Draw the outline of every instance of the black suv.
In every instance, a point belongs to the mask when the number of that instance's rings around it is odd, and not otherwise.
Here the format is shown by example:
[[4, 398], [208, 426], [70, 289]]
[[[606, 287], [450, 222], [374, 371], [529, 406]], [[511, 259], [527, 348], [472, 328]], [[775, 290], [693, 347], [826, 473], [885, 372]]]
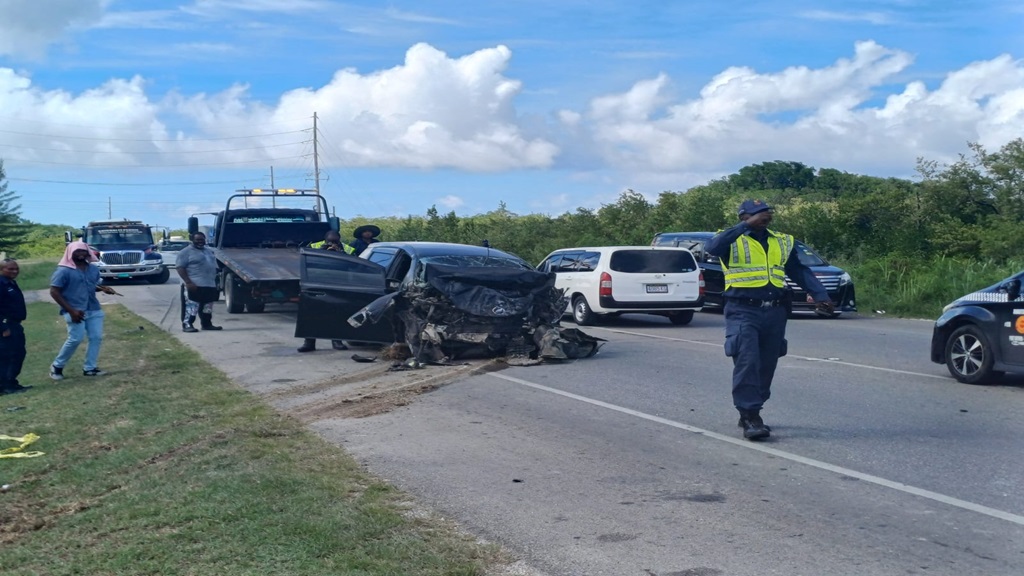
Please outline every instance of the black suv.
[[931, 345], [931, 360], [936, 363], [945, 363], [951, 375], [962, 383], [983, 384], [997, 379], [1005, 372], [1024, 372], [1024, 298], [1021, 294], [1021, 285], [1024, 280], [1024, 270], [998, 283], [960, 298], [945, 307], [942, 314], [935, 323]]
[[[652, 246], [677, 246], [687, 248], [693, 253], [704, 272], [705, 290], [705, 307], [722, 306], [725, 283], [720, 260], [704, 251], [705, 244], [716, 234], [712, 232], [665, 232], [656, 234], [652, 242]], [[844, 312], [856, 312], [855, 289], [851, 276], [844, 270], [832, 265], [798, 239], [795, 243], [799, 260], [811, 269], [824, 286], [835, 305], [834, 318]], [[813, 303], [807, 301], [807, 293], [787, 276], [786, 281], [787, 286], [792, 292], [792, 312], [813, 312], [815, 307]]]

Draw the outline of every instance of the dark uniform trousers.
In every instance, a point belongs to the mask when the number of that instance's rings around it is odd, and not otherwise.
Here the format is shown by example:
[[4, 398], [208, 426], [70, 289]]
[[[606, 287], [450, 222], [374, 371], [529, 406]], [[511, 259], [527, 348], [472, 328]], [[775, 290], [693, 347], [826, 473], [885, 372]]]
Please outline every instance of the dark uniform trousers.
[[18, 383], [17, 377], [21, 372], [26, 355], [26, 343], [24, 329], [20, 322], [7, 322], [0, 330], [9, 329], [11, 334], [7, 337], [0, 337], [0, 389], [6, 389], [15, 388]]
[[779, 357], [786, 355], [786, 343], [784, 339], [787, 319], [787, 307], [781, 303], [767, 307], [750, 304], [733, 298], [725, 298], [724, 313], [726, 328], [725, 353], [732, 358], [734, 363], [732, 390], [734, 406], [741, 411], [759, 411], [770, 396], [770, 388]]

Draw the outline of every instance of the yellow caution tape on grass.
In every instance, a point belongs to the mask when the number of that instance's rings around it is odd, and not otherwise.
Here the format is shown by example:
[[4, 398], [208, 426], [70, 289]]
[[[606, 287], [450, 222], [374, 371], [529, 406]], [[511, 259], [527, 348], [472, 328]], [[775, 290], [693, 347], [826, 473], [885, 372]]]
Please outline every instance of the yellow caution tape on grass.
[[39, 439], [39, 436], [33, 433], [29, 433], [21, 437], [16, 437], [4, 435], [0, 435], [0, 440], [19, 442], [19, 446], [7, 448], [0, 450], [0, 458], [25, 458], [36, 457], [44, 455], [46, 453], [38, 451], [23, 452], [24, 448]]

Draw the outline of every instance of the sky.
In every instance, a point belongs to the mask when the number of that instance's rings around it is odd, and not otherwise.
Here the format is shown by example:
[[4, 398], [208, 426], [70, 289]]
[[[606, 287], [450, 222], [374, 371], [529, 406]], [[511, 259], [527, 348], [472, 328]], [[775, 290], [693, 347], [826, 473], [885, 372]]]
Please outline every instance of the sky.
[[782, 160], [872, 176], [914, 178], [918, 158], [953, 163], [974, 141], [993, 151], [1024, 133], [1024, 4], [1017, 0], [761, 0], [701, 1], [521, 0], [510, 2], [435, 0], [377, 2], [313, 0], [0, 0], [0, 153], [10, 190], [20, 196], [21, 216], [38, 223], [78, 225], [97, 219], [140, 219], [154, 225], [183, 228], [190, 214], [221, 209], [228, 196], [241, 188], [316, 188], [340, 218], [424, 215], [430, 207], [464, 216], [491, 212], [503, 204], [516, 214], [558, 214], [612, 203], [628, 189], [655, 201], [662, 191], [682, 192], [756, 163]]

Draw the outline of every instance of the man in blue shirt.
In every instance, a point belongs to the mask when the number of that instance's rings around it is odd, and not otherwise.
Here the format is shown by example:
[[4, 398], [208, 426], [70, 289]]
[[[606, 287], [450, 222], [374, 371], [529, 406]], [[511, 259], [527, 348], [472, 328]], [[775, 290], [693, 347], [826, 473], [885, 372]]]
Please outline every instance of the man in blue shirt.
[[23, 392], [33, 387], [20, 385], [18, 380], [26, 354], [25, 337], [22, 323], [27, 317], [25, 301], [20, 288], [15, 281], [20, 271], [18, 263], [12, 259], [4, 259], [0, 265], [0, 395]]
[[63, 370], [81, 343], [87, 336], [88, 344], [83, 370], [85, 376], [100, 376], [106, 373], [97, 366], [103, 335], [104, 314], [94, 292], [101, 291], [108, 294], [117, 294], [114, 290], [101, 284], [102, 280], [98, 268], [89, 263], [95, 259], [89, 246], [82, 241], [68, 243], [64, 254], [51, 278], [49, 294], [60, 307], [60, 312], [67, 325], [68, 336], [50, 368], [50, 377], [54, 380], [64, 380]]
[[831, 314], [834, 306], [824, 287], [810, 269], [799, 261], [792, 236], [767, 229], [773, 218], [773, 208], [761, 200], [747, 200], [741, 203], [738, 212], [741, 221], [736, 225], [717, 234], [705, 246], [707, 253], [720, 258], [725, 275], [724, 310], [726, 325], [725, 352], [734, 362], [732, 390], [733, 402], [740, 415], [739, 424], [746, 439], [753, 440], [769, 438], [771, 429], [761, 420], [760, 411], [770, 396], [770, 389], [779, 358], [786, 355], [785, 331], [788, 313], [788, 295], [785, 285], [786, 275], [806, 290], [822, 313]]

